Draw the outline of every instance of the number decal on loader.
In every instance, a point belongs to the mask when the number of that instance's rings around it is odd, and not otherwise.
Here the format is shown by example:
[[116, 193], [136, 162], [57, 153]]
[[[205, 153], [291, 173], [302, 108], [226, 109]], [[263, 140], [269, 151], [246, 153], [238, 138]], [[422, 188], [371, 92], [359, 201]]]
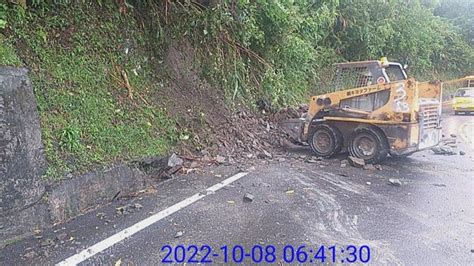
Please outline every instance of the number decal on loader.
[[403, 113], [411, 111], [410, 110], [409, 104], [406, 101], [407, 97], [407, 93], [405, 88], [404, 83], [400, 83], [396, 85], [396, 92], [397, 94], [394, 100], [395, 107], [394, 110], [396, 112], [403, 112]]

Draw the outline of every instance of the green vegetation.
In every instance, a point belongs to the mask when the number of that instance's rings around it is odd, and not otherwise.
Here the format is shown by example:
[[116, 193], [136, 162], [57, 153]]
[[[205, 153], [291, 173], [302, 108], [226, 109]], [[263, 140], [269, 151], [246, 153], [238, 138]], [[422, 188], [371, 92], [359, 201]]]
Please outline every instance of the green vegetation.
[[[153, 92], [160, 89], [160, 82], [154, 79], [149, 67], [145, 62], [148, 57], [139, 49], [141, 40], [140, 34], [129, 29], [137, 27], [132, 18], [120, 16], [104, 7], [98, 17], [96, 7], [84, 5], [73, 9], [59, 7], [47, 12], [48, 16], [33, 12], [21, 13], [17, 10], [12, 10], [8, 22], [13, 32], [9, 37], [16, 40], [18, 52], [31, 70], [30, 74], [37, 98], [46, 153], [50, 166], [47, 174], [48, 178], [58, 178], [67, 172], [84, 170], [94, 166], [125, 159], [148, 155], [161, 154], [169, 150], [175, 142], [173, 138], [175, 129], [174, 123], [161, 108], [153, 105], [150, 99]], [[130, 99], [121, 74], [122, 69], [126, 72], [135, 97]], [[131, 40], [129, 53], [125, 52], [126, 39]], [[13, 60], [7, 57], [1, 64], [7, 64]], [[20, 13], [21, 19], [16, 19]]]
[[[409, 64], [409, 74], [421, 80], [434, 79], [447, 79], [473, 72], [474, 47], [465, 38], [468, 8], [462, 9], [462, 18], [447, 12], [445, 16], [455, 17], [464, 23], [462, 27], [457, 27], [452, 23], [455, 19], [436, 16], [435, 11], [441, 15], [448, 1], [423, 1], [337, 0], [323, 1], [305, 0], [299, 1], [285, 0], [273, 1], [259, 0], [253, 1], [243, 0], [229, 1], [193, 1], [152, 3], [139, 1], [142, 6], [136, 10], [139, 14], [146, 14], [148, 30], [159, 36], [160, 44], [166, 47], [166, 38], [183, 39], [192, 42], [197, 54], [201, 56], [202, 76], [226, 92], [227, 97], [240, 97], [252, 101], [257, 97], [271, 99], [275, 105], [280, 106], [305, 101], [309, 92], [317, 93], [325, 90], [327, 68], [334, 62], [377, 59], [385, 55], [392, 61]], [[163, 14], [158, 17], [151, 14]]]
[[17, 55], [16, 54], [15, 50], [8, 39], [5, 38], [3, 34], [0, 34], [0, 59], [1, 65], [10, 66], [21, 66], [21, 62]]
[[[451, 12], [447, 0], [396, 0], [392, 1], [370, 0], [295, 0], [153, 1], [42, 1], [36, 0], [27, 10], [15, 5], [3, 6], [0, 15], [0, 26], [6, 37], [1, 39], [0, 63], [6, 65], [20, 65], [22, 61], [29, 67], [39, 105], [44, 141], [51, 168], [47, 176], [58, 177], [67, 172], [84, 170], [93, 166], [140, 156], [163, 153], [172, 147], [183, 132], [178, 132], [173, 116], [155, 103], [154, 98], [172, 78], [157, 69], [161, 69], [171, 43], [180, 47], [190, 46], [193, 53], [193, 70], [216, 90], [221, 90], [228, 103], [241, 102], [251, 107], [256, 99], [267, 99], [277, 106], [306, 102], [308, 95], [326, 90], [329, 66], [334, 62], [377, 59], [382, 56], [410, 65], [410, 75], [422, 80], [436, 78], [443, 79], [473, 72], [474, 50], [472, 39], [472, 20], [469, 11], [472, 4], [465, 0], [456, 0], [456, 12]], [[127, 74], [131, 87], [126, 86], [123, 71]]]

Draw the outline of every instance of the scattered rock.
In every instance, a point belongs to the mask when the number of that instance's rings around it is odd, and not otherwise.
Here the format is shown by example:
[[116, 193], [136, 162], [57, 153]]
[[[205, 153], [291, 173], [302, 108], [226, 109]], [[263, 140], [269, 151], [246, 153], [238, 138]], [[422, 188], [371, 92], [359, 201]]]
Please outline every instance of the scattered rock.
[[264, 150], [262, 150], [264, 151], [260, 153], [256, 156], [260, 159], [271, 159], [273, 157], [272, 154]]
[[224, 156], [217, 155], [215, 159], [218, 163], [222, 164], [225, 163], [226, 159]]
[[254, 195], [250, 194], [251, 193], [246, 193], [243, 198], [245, 200], [243, 201], [252, 202], [254, 199]]
[[197, 161], [193, 161], [192, 163], [191, 161], [190, 168], [198, 168], [199, 166], [199, 162]]
[[282, 157], [278, 159], [278, 162], [282, 162], [286, 161], [286, 159]]
[[391, 178], [388, 180], [390, 182], [388, 183], [394, 186], [401, 186], [402, 184], [400, 180], [399, 179]]
[[366, 182], [367, 185], [371, 185], [371, 182]]
[[249, 167], [246, 171], [251, 172], [256, 170], [257, 169], [253, 166]]
[[439, 145], [441, 146], [436, 146], [430, 149], [436, 154], [441, 155], [455, 155], [457, 154], [453, 149], [452, 147], [445, 145]]
[[450, 137], [455, 138], [458, 136], [455, 134], [450, 134]]
[[306, 160], [303, 161], [306, 163], [314, 163], [321, 162], [323, 159], [319, 157], [302, 157]]
[[45, 240], [40, 242], [40, 246], [43, 247], [51, 246], [54, 245], [54, 241], [51, 239], [49, 238]]
[[27, 259], [31, 259], [37, 256], [38, 254], [33, 250], [30, 251], [23, 255], [24, 258]]
[[62, 233], [58, 235], [57, 234], [56, 239], [59, 241], [65, 241], [67, 239], [67, 235], [66, 233]]
[[172, 168], [177, 166], [181, 166], [183, 164], [183, 160], [180, 158], [174, 153], [170, 156], [169, 156], [168, 160], [168, 164], [167, 165]]
[[377, 164], [373, 166], [378, 170], [382, 171], [383, 169], [381, 165], [380, 164]]
[[367, 164], [363, 166], [363, 169], [366, 170], [375, 170], [376, 169], [374, 165], [372, 164]]
[[179, 238], [179, 237], [183, 236], [184, 232], [182, 231], [178, 231], [177, 233], [176, 231], [175, 238]]
[[294, 194], [294, 190], [290, 189], [291, 190], [287, 190], [285, 193], [289, 195], [292, 194]]
[[459, 151], [459, 155], [463, 156], [463, 155], [467, 154], [463, 151]]
[[362, 159], [356, 157], [350, 156], [348, 158], [352, 166], [359, 168], [363, 168], [365, 164], [365, 161]]
[[128, 204], [124, 206], [118, 207], [116, 209], [116, 213], [120, 215], [132, 213], [135, 210], [141, 209], [143, 206], [141, 204], [137, 203], [132, 203], [134, 204]]
[[341, 160], [340, 165], [341, 169], [342, 168], [348, 167], [347, 166], [349, 163], [349, 161], [345, 159], [346, 160]]

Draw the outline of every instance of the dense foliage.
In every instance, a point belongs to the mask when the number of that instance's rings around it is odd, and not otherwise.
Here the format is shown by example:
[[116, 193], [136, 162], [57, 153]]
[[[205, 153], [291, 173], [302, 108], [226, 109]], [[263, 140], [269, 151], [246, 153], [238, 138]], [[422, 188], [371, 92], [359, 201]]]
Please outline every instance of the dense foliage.
[[472, 28], [472, 15], [468, 14], [472, 3], [463, 5], [466, 1], [457, 0], [459, 4], [458, 13], [448, 12], [447, 2], [412, 0], [408, 1], [362, 0], [330, 0], [326, 1], [308, 0], [300, 1], [286, 0], [272, 1], [228, 0], [224, 1], [165, 1], [160, 4], [140, 3], [149, 8], [136, 10], [140, 13], [154, 10], [155, 14], [165, 14], [156, 18], [160, 23], [153, 23], [149, 29], [156, 32], [156, 25], [161, 25], [164, 36], [193, 40], [193, 45], [207, 55], [203, 58], [204, 74], [213, 78], [215, 83], [227, 89], [230, 95], [253, 96], [261, 94], [272, 99], [274, 103], [283, 105], [304, 99], [311, 92], [323, 91], [326, 78], [323, 70], [333, 62], [377, 59], [383, 56], [410, 66], [410, 75], [423, 80], [430, 79], [444, 79], [473, 72], [474, 46], [469, 41]]
[[[45, 146], [52, 176], [118, 160], [165, 152], [179, 140], [181, 135], [173, 118], [151, 100], [170, 81], [170, 77], [157, 70], [161, 69], [170, 46], [181, 47], [192, 47], [194, 64], [199, 76], [217, 90], [222, 90], [229, 103], [242, 102], [251, 107], [257, 99], [268, 99], [276, 106], [305, 102], [309, 95], [328, 90], [329, 67], [333, 62], [377, 59], [382, 56], [409, 65], [409, 74], [420, 79], [444, 79], [473, 72], [474, 61], [472, 0], [317, 0], [179, 0], [173, 1], [125, 0], [31, 0], [0, 3], [0, 65], [25, 65], [29, 68], [38, 100]], [[121, 74], [128, 71], [131, 85], [141, 99], [127, 97]]]

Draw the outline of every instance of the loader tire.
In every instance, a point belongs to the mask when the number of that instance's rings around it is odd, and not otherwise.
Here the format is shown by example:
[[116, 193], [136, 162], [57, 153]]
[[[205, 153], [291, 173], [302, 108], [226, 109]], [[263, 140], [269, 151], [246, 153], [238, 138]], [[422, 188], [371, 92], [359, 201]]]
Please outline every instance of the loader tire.
[[309, 138], [308, 142], [312, 150], [315, 155], [321, 157], [328, 158], [340, 152], [343, 144], [343, 140], [342, 135], [336, 127], [325, 124], [320, 124], [313, 127]]
[[372, 127], [363, 128], [355, 130], [351, 137], [348, 147], [349, 155], [362, 159], [367, 163], [373, 164], [381, 161], [387, 157], [389, 150], [389, 146], [385, 136], [383, 132], [377, 128], [370, 126]]

